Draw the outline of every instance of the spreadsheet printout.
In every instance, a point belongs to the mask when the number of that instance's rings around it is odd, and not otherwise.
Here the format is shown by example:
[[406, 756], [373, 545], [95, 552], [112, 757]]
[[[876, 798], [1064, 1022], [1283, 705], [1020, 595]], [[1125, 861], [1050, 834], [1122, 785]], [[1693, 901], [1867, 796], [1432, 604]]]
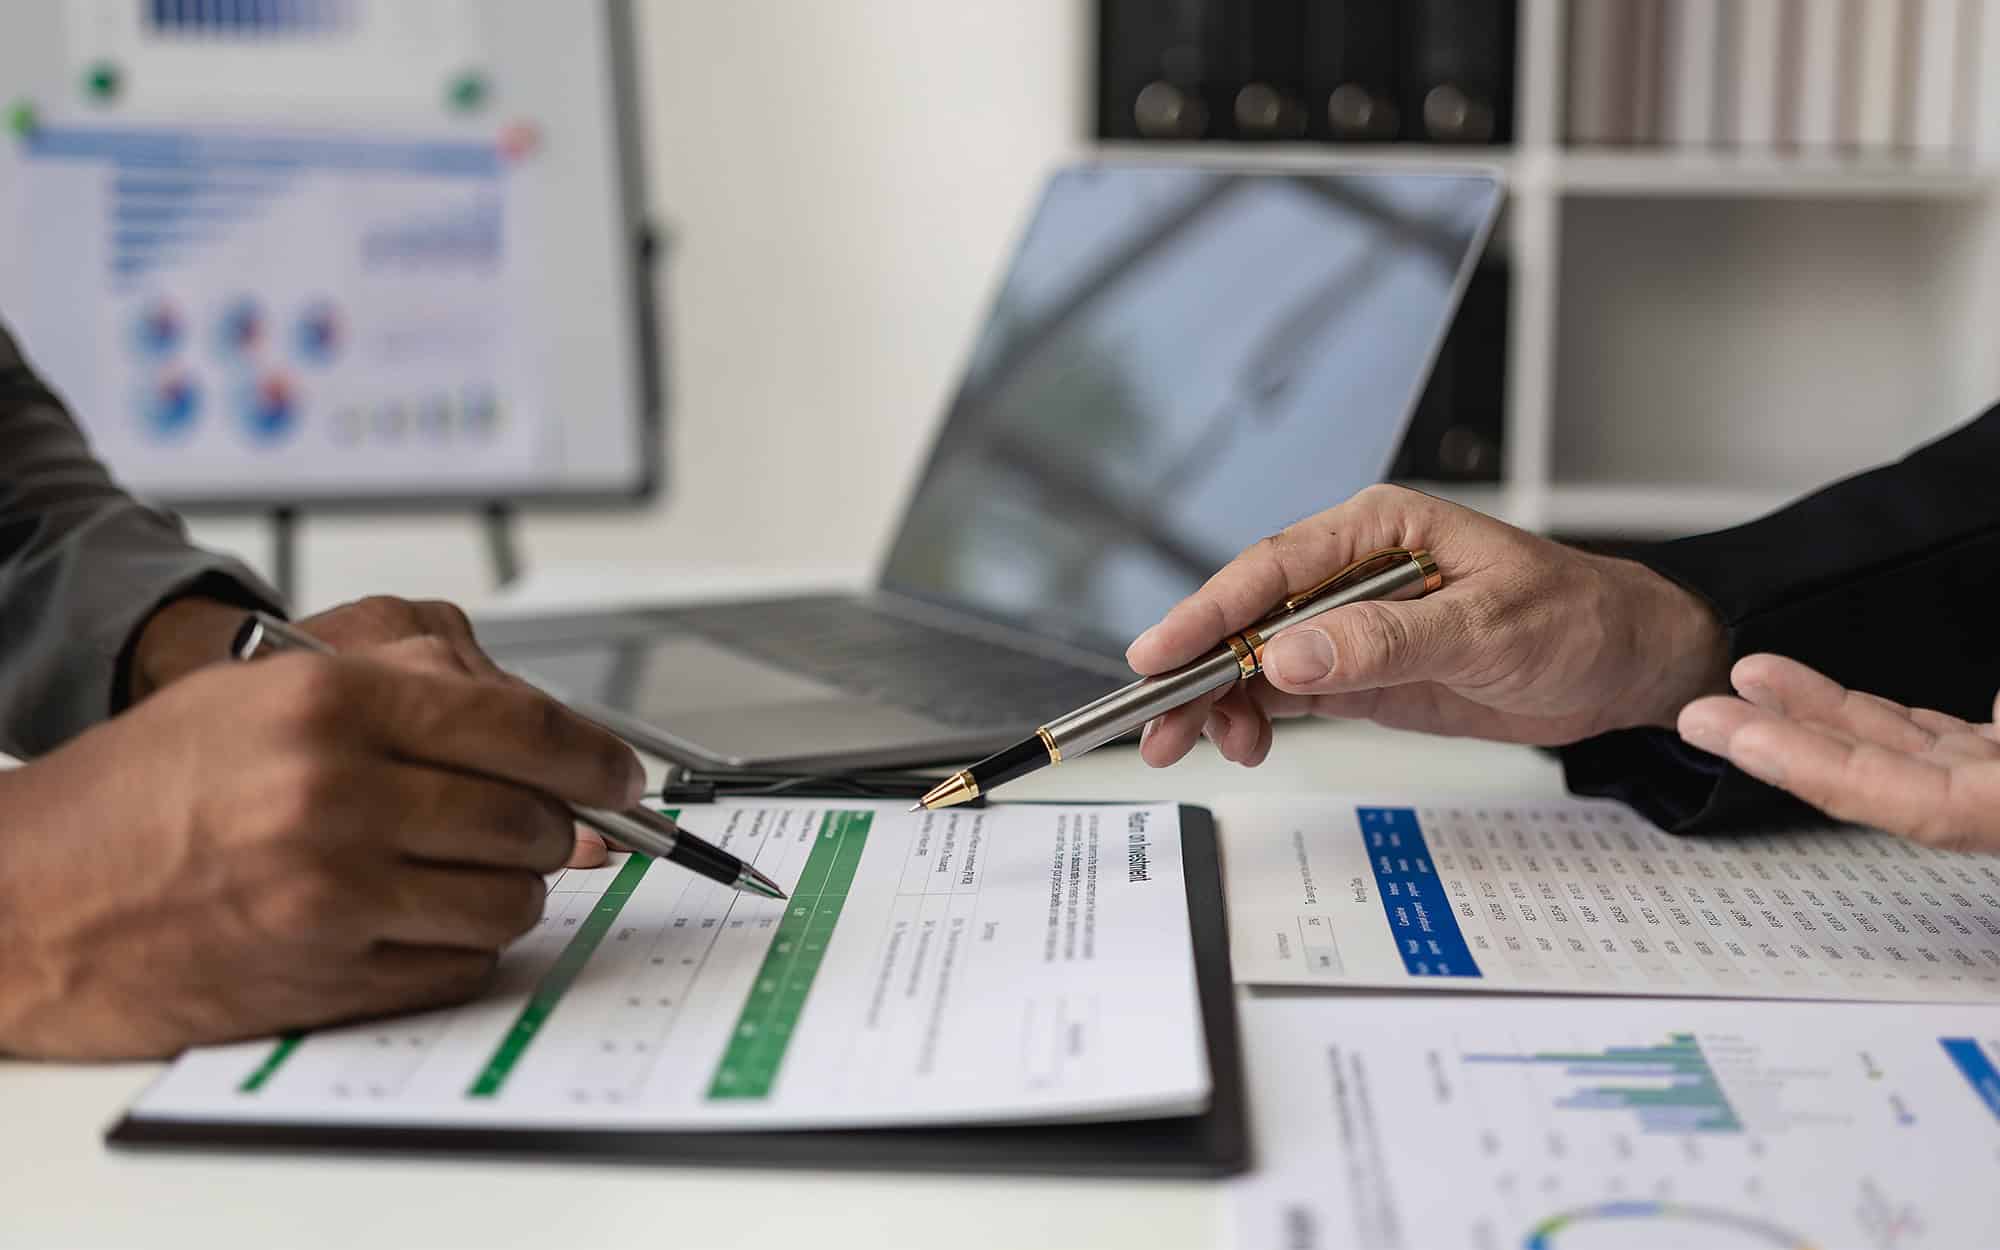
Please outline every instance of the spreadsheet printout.
[[606, 867], [554, 875], [542, 922], [503, 954], [493, 992], [461, 1007], [185, 1053], [133, 1108], [133, 1118], [397, 1126], [671, 1129], [863, 1126], [1185, 1115], [1205, 1108], [1212, 1087], [1197, 995], [1177, 806], [1007, 806], [910, 814], [891, 804], [742, 801], [678, 810], [686, 826], [754, 864], [791, 892], [786, 902], [740, 893], [644, 855], [616, 855]]
[[1257, 990], [1239, 1003], [1259, 1171], [1232, 1186], [1229, 1218], [1239, 1247], [1314, 1250], [1658, 1250], [1922, 1249], [1991, 1246], [2000, 1227], [2000, 1190], [1989, 1182], [2000, 1162], [2000, 1008], [1984, 1006], [1518, 997], [1339, 995]]
[[1582, 799], [1521, 800], [1325, 796], [1291, 799], [1245, 796], [1218, 803], [1235, 977], [1240, 983], [1583, 993], [1929, 1001], [2000, 1001], [2000, 857], [1947, 853], [1877, 832], [1832, 829], [1753, 835], [1668, 835], [1618, 803]]

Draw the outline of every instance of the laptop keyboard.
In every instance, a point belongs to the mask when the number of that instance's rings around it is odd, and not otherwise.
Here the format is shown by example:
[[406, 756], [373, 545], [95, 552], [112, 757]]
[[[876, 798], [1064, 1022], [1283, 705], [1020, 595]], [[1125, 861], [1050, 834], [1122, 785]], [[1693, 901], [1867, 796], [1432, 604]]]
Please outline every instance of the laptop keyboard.
[[1116, 678], [871, 609], [861, 600], [831, 596], [686, 609], [674, 612], [676, 622], [767, 663], [879, 702], [918, 711], [951, 725], [968, 727], [1033, 726], [1117, 687]]

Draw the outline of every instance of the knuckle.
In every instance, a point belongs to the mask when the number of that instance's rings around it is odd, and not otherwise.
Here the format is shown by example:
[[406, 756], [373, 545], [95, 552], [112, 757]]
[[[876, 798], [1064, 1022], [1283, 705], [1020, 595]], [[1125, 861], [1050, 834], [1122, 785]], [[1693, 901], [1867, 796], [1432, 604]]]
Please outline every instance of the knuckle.
[[511, 939], [532, 930], [540, 922], [547, 893], [539, 874], [509, 873], [505, 877], [494, 912], [506, 938]]
[[1353, 501], [1370, 508], [1394, 508], [1408, 503], [1413, 499], [1419, 497], [1419, 493], [1404, 487], [1388, 483], [1374, 483], [1362, 489], [1353, 496]]
[[414, 605], [415, 610], [444, 636], [470, 638], [473, 632], [471, 622], [467, 614], [457, 604], [444, 600], [427, 600]]
[[451, 999], [455, 1000], [473, 997], [485, 988], [497, 969], [499, 955], [498, 951], [468, 951], [444, 970], [439, 979], [440, 991]]
[[425, 633], [411, 638], [406, 645], [414, 658], [426, 667], [454, 670], [458, 667], [456, 650], [448, 639], [437, 635]]
[[338, 768], [318, 754], [307, 753], [277, 769], [265, 809], [274, 827], [283, 835], [310, 835], [325, 819], [327, 814], [344, 795], [345, 785]]
[[473, 998], [483, 991], [497, 967], [498, 951], [469, 949], [455, 952], [426, 966], [420, 975], [404, 980], [393, 997], [392, 1008], [403, 1010], [453, 1004]]
[[1352, 614], [1350, 631], [1361, 661], [1372, 666], [1392, 666], [1400, 662], [1409, 649], [1410, 639], [1407, 625], [1399, 615], [1383, 610], [1377, 604], [1365, 603], [1354, 606], [1363, 609]]
[[568, 811], [558, 804], [534, 799], [528, 812], [524, 812], [520, 827], [528, 831], [530, 843], [529, 866], [538, 872], [551, 872], [565, 866], [573, 849], [575, 838], [575, 823]]
[[322, 657], [297, 657], [298, 663], [288, 664], [289, 671], [285, 679], [273, 687], [283, 697], [283, 711], [295, 727], [316, 730], [340, 722], [347, 700], [347, 683], [341, 666]]
[[1248, 548], [1244, 554], [1249, 560], [1266, 562], [1281, 561], [1285, 552], [1286, 532], [1280, 531], [1260, 538]]
[[332, 872], [322, 867], [293, 873], [285, 879], [269, 885], [261, 904], [262, 918], [269, 929], [293, 938], [306, 934], [321, 934], [351, 924], [353, 915], [348, 891]]
[[411, 604], [401, 598], [385, 595], [371, 595], [358, 600], [352, 605], [351, 610], [365, 621], [386, 631], [409, 626], [415, 620]]
[[528, 696], [533, 706], [532, 732], [535, 740], [551, 751], [564, 751], [575, 749], [575, 723], [565, 708], [555, 700], [537, 692]]

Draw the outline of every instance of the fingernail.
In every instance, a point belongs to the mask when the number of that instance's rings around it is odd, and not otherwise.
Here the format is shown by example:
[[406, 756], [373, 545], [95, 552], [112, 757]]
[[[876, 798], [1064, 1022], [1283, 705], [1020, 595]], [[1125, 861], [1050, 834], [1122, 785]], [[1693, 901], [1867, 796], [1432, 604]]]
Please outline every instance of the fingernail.
[[1203, 735], [1219, 745], [1228, 732], [1232, 720], [1223, 710], [1212, 710], [1203, 727]]
[[1323, 680], [1331, 673], [1335, 660], [1334, 650], [1329, 638], [1318, 629], [1301, 629], [1284, 634], [1268, 643], [1264, 651], [1264, 667], [1283, 682], [1293, 685], [1303, 685]]
[[636, 755], [628, 753], [626, 766], [627, 772], [625, 787], [627, 804], [635, 804], [644, 796], [647, 786], [647, 781], [644, 767]]

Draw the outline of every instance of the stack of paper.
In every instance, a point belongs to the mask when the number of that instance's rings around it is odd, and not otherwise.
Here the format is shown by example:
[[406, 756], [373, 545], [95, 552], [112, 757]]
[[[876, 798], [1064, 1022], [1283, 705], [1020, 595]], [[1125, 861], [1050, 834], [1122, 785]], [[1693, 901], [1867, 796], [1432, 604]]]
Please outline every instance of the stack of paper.
[[134, 1121], [661, 1131], [1185, 1116], [1206, 1106], [1212, 1086], [1195, 981], [1176, 806], [1018, 807], [911, 814], [880, 804], [747, 803], [685, 810], [682, 819], [788, 887], [789, 901], [760, 900], [641, 856], [618, 856], [607, 868], [558, 874], [540, 927], [504, 955], [497, 992], [458, 1008], [186, 1054], [136, 1105]]
[[[1261, 988], [1244, 999], [1242, 1014], [1259, 1168], [1233, 1195], [1239, 1245], [1359, 1248], [1953, 1246], [1988, 1244], [2000, 1222], [2000, 1193], [1968, 1178], [2000, 1161], [2000, 858], [1934, 852], [1882, 834], [1838, 832], [1724, 839], [1674, 839], [1608, 802], [1322, 798], [1240, 801], [1220, 806], [1237, 979]], [[1333, 988], [1392, 987], [1421, 994], [1326, 993]]]

